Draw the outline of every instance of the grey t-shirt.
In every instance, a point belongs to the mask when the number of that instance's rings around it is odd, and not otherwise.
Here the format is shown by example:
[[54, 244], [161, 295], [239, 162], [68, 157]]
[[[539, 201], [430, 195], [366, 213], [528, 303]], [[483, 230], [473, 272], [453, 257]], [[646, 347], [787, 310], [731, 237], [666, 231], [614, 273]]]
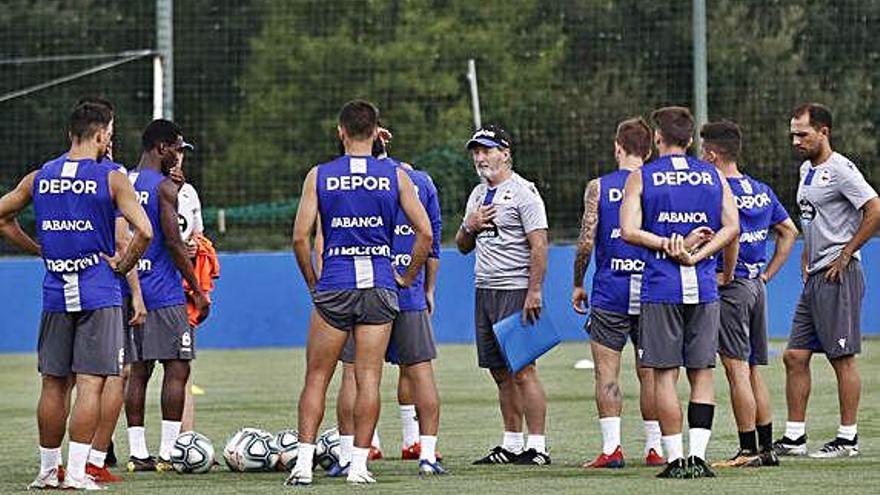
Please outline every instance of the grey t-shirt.
[[478, 233], [476, 240], [475, 286], [479, 288], [511, 290], [528, 288], [529, 274], [530, 248], [526, 235], [538, 229], [547, 229], [548, 225], [544, 202], [534, 185], [514, 172], [509, 179], [494, 188], [489, 188], [484, 182], [475, 187], [468, 199], [465, 216], [483, 204], [496, 204], [495, 228]]
[[[863, 215], [860, 210], [866, 202], [877, 196], [877, 192], [867, 183], [862, 174], [852, 162], [841, 154], [834, 152], [828, 160], [816, 167], [809, 160], [802, 164], [800, 170], [800, 179], [797, 197], [808, 257], [807, 273], [813, 273], [824, 268], [836, 259], [845, 246], [850, 241], [860, 225]], [[860, 259], [858, 251], [853, 257]]]

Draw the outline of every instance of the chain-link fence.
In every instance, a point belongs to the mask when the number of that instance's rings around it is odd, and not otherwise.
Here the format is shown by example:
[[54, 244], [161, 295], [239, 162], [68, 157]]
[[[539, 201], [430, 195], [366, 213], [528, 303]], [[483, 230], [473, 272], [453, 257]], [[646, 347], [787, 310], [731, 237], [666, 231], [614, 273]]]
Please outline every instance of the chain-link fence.
[[[179, 0], [174, 7], [174, 116], [197, 147], [186, 160], [187, 175], [201, 193], [209, 233], [223, 250], [286, 248], [302, 179], [311, 165], [331, 158], [336, 151], [335, 116], [342, 103], [357, 96], [376, 101], [394, 135], [392, 155], [430, 171], [440, 190], [448, 240], [458, 225], [465, 200], [476, 178], [463, 146], [473, 127], [467, 71], [468, 59], [476, 61], [483, 121], [499, 123], [513, 133], [515, 167], [525, 177], [536, 182], [546, 201], [555, 242], [576, 238], [585, 181], [614, 168], [612, 141], [617, 121], [669, 104], [691, 105], [693, 98], [692, 2], [621, 0], [533, 0], [472, 2], [464, 0]], [[771, 184], [793, 214], [798, 162], [788, 143], [788, 112], [798, 101], [822, 100], [835, 111], [834, 147], [855, 160], [875, 187], [878, 183], [880, 104], [872, 89], [880, 85], [880, 1], [745, 1], [708, 3], [708, 118], [732, 118], [741, 124], [745, 133], [745, 171]], [[140, 131], [152, 117], [152, 63], [149, 56], [83, 78], [3, 101], [1, 96], [103, 63], [96, 59], [22, 63], [19, 59], [76, 54], [110, 54], [156, 47], [156, 6], [150, 1], [75, 0], [68, 2], [0, 1], [0, 143], [0, 186], [7, 189], [29, 170], [66, 149], [64, 127], [69, 107], [82, 95], [102, 95], [118, 105], [116, 155], [125, 165], [137, 165]]]

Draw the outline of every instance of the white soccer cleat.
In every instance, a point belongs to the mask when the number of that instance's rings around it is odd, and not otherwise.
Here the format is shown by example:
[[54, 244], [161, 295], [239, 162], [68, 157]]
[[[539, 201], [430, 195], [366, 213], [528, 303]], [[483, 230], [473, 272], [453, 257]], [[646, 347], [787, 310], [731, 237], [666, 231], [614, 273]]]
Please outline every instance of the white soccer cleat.
[[40, 472], [33, 482], [28, 485], [27, 489], [31, 490], [56, 489], [60, 488], [60, 484], [58, 476], [58, 468], [53, 468], [44, 472]]
[[827, 458], [850, 457], [859, 456], [859, 451], [858, 438], [857, 436], [852, 440], [847, 440], [839, 437], [827, 443], [819, 450], [810, 454], [809, 457], [818, 459]]
[[77, 490], [96, 491], [105, 490], [106, 487], [98, 484], [91, 476], [87, 475], [81, 479], [77, 479], [71, 476], [69, 472], [68, 472], [63, 483], [61, 485], [61, 489], [68, 490], [73, 489]]
[[360, 472], [349, 471], [347, 478], [347, 482], [351, 484], [369, 484], [376, 483], [375, 479], [370, 472], [366, 471]]
[[285, 482], [285, 485], [290, 486], [307, 486], [312, 484], [313, 474], [310, 469], [298, 469], [296, 465], [291, 471], [290, 474]]

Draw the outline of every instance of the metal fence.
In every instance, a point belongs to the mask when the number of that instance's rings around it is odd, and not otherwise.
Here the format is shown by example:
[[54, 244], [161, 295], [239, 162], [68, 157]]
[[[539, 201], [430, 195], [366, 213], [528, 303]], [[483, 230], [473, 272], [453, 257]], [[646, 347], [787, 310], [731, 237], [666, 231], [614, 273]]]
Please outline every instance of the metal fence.
[[[669, 104], [694, 105], [694, 47], [692, 2], [672, 0], [535, 0], [474, 2], [462, 0], [191, 0], [173, 2], [173, 116], [198, 148], [186, 158], [186, 172], [202, 196], [209, 233], [224, 250], [286, 249], [301, 182], [308, 168], [335, 155], [335, 115], [342, 103], [357, 96], [376, 101], [395, 136], [391, 154], [431, 172], [440, 191], [448, 241], [458, 224], [468, 192], [477, 179], [462, 146], [473, 128], [467, 60], [476, 61], [483, 122], [497, 122], [513, 133], [515, 167], [525, 177], [536, 182], [547, 204], [553, 241], [562, 242], [576, 238], [585, 181], [614, 168], [612, 140], [617, 121]], [[878, 183], [880, 103], [873, 89], [880, 86], [880, 5], [878, 1], [769, 0], [707, 3], [708, 119], [730, 118], [742, 124], [745, 134], [744, 170], [770, 183], [793, 214], [798, 162], [788, 143], [788, 110], [805, 99], [823, 101], [835, 111], [834, 148], [854, 159], [875, 187]], [[153, 57], [139, 57], [115, 67], [16, 97], [16, 91], [43, 85], [121, 58], [123, 52], [157, 49], [157, 4], [147, 1], [74, 0], [67, 2], [4, 1], [0, 21], [0, 184], [6, 190], [27, 172], [66, 149], [64, 126], [69, 107], [81, 96], [102, 95], [118, 105], [116, 156], [129, 167], [137, 164], [140, 131], [153, 116]]]

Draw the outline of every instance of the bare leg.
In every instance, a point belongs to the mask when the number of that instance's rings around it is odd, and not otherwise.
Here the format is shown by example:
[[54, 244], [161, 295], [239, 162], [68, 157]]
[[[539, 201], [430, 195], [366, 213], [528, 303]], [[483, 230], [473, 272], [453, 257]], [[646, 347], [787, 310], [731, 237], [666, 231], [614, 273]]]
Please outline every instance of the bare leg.
[[163, 362], [164, 373], [161, 397], [162, 419], [169, 421], [180, 421], [183, 415], [186, 390], [190, 369], [190, 365], [189, 361], [183, 360], [171, 360]]
[[58, 377], [43, 375], [41, 392], [37, 409], [37, 414], [40, 446], [46, 448], [60, 448], [65, 432], [69, 407], [70, 381], [68, 377]]
[[147, 385], [151, 376], [155, 362], [149, 361], [132, 363], [130, 367], [128, 384], [126, 389], [125, 404], [127, 423], [129, 427], [144, 426], [145, 409], [145, 405]]
[[413, 385], [409, 389], [413, 390], [419, 425], [420, 435], [437, 436], [439, 429], [440, 404], [431, 361], [426, 361], [417, 364], [400, 366], [401, 377], [406, 376], [405, 383]]
[[408, 373], [404, 373], [404, 366], [401, 365], [397, 391], [398, 397], [398, 403], [401, 405], [410, 405], [415, 404], [415, 402], [412, 382]]
[[305, 381], [298, 404], [298, 423], [299, 439], [301, 443], [315, 444], [318, 429], [323, 418], [327, 388], [335, 370], [339, 356], [349, 333], [329, 326], [313, 309], [310, 322], [310, 327], [306, 352], [306, 374]]
[[357, 393], [355, 403], [355, 409], [359, 412], [355, 417], [355, 433], [354, 446], [367, 449], [371, 446], [374, 430], [379, 416], [380, 406], [379, 390], [384, 362], [384, 358], [390, 336], [391, 322], [381, 325], [359, 325], [355, 327], [355, 369]]
[[591, 340], [590, 345], [595, 366], [594, 370], [595, 378], [595, 397], [599, 418], [614, 417], [620, 417], [622, 410], [622, 397], [619, 386], [618, 380], [620, 369], [620, 353]]
[[194, 416], [195, 400], [192, 391], [192, 369], [191, 371], [185, 387], [185, 399], [182, 419], [181, 420], [181, 432], [195, 431], [195, 420]]
[[355, 367], [353, 363], [343, 363], [343, 374], [336, 405], [337, 421], [338, 428], [340, 435], [354, 435], [355, 431], [354, 415], [357, 391], [356, 384]]
[[655, 401], [662, 434], [665, 436], [680, 434], [682, 430], [682, 414], [676, 390], [676, 385], [679, 374], [679, 368], [670, 368], [666, 369], [653, 369], [654, 379]]
[[783, 354], [784, 363], [786, 371], [786, 395], [788, 410], [788, 421], [797, 422], [804, 422], [806, 417], [806, 411], [811, 389], [810, 361], [812, 356], [812, 351], [796, 349], [786, 349]]
[[755, 397], [756, 409], [756, 425], [765, 425], [772, 422], [772, 412], [769, 391], [767, 386], [759, 370], [759, 366], [751, 366], [750, 371], [750, 376], [752, 388]]
[[732, 407], [736, 422], [738, 432], [742, 433], [754, 431], [756, 426], [756, 403], [755, 394], [752, 388], [751, 375], [748, 363], [744, 361], [726, 356], [722, 356], [721, 359], [725, 369], [730, 389]]
[[77, 395], [70, 418], [69, 433], [70, 441], [85, 444], [90, 444], [94, 436], [101, 414], [101, 397], [106, 377], [92, 375], [78, 374], [76, 378]]
[[860, 399], [860, 388], [861, 384], [859, 371], [856, 362], [855, 356], [849, 356], [841, 357], [830, 360], [836, 374], [838, 383], [838, 391], [840, 414], [840, 424], [846, 426], [855, 425], [857, 421], [858, 410]]
[[125, 397], [125, 382], [127, 378], [126, 371], [128, 367], [123, 367], [123, 375], [107, 377], [101, 399], [101, 418], [91, 444], [93, 449], [102, 452], [107, 452], [114, 432], [116, 428], [119, 416], [123, 406]]
[[523, 426], [523, 405], [519, 390], [509, 372], [506, 369], [501, 368], [497, 369], [491, 369], [490, 372], [497, 385], [499, 402], [501, 412], [505, 431], [512, 432], [522, 432]]
[[541, 383], [539, 380], [536, 367], [533, 365], [529, 365], [514, 375], [514, 381], [517, 387], [523, 405], [523, 409], [528, 429], [529, 435], [544, 435], [545, 430], [546, 408], [546, 397]]

